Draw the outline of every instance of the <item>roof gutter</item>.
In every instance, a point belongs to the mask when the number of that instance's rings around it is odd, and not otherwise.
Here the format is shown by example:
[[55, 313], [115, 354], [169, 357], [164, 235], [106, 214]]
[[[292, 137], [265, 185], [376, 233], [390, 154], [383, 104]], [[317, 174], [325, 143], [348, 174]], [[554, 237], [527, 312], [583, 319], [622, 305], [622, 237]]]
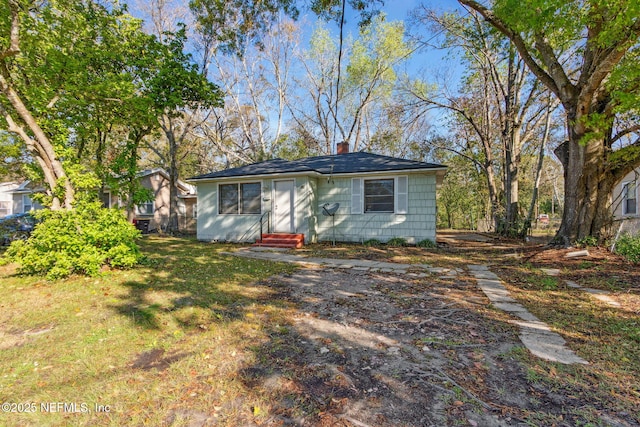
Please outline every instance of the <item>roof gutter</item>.
[[211, 182], [226, 181], [234, 181], [243, 180], [260, 179], [277, 177], [284, 176], [290, 177], [301, 176], [310, 176], [319, 177], [324, 175], [315, 171], [306, 171], [304, 172], [291, 172], [275, 173], [265, 174], [245, 175], [241, 175], [226, 177], [203, 178], [197, 179], [191, 178], [186, 180], [187, 183], [195, 184]]

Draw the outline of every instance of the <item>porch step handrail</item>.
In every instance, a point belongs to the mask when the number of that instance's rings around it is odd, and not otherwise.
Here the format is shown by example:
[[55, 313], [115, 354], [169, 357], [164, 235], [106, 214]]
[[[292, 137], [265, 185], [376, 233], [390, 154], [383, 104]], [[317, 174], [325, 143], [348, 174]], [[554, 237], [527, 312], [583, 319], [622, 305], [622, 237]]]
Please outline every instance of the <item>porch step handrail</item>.
[[264, 241], [263, 240], [264, 230], [264, 220], [266, 216], [267, 222], [266, 224], [267, 228], [267, 234], [271, 233], [270, 222], [270, 211], [266, 211], [261, 215], [260, 222], [260, 242]]

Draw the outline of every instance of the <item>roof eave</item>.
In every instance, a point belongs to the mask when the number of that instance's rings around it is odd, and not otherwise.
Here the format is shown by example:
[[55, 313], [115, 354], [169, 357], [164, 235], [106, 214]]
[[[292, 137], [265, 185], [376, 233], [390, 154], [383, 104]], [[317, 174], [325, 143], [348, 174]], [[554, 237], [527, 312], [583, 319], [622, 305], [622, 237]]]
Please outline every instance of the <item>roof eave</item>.
[[427, 168], [397, 169], [377, 171], [360, 171], [336, 173], [321, 173], [316, 171], [302, 172], [283, 172], [267, 174], [244, 175], [240, 175], [225, 177], [199, 178], [200, 179], [191, 178], [185, 181], [195, 184], [211, 182], [253, 179], [261, 179], [288, 176], [286, 177], [299, 176], [330, 177], [328, 176], [338, 177], [360, 175], [384, 175], [402, 173], [435, 173], [443, 178], [448, 168], [444, 165], [439, 167]]
[[187, 183], [195, 184], [222, 181], [254, 179], [261, 179], [278, 177], [285, 176], [289, 177], [302, 176], [322, 176], [324, 175], [316, 171], [299, 171], [297, 172], [281, 172], [265, 174], [243, 175], [239, 175], [224, 177], [198, 178], [191, 178], [186, 180]]
[[328, 174], [321, 174], [324, 176], [329, 176], [338, 177], [360, 175], [383, 175], [405, 173], [430, 173], [434, 172], [438, 175], [442, 173], [443, 177], [447, 170], [446, 166], [441, 167], [425, 168], [397, 169], [377, 171], [369, 171], [365, 172], [361, 171], [348, 172]]

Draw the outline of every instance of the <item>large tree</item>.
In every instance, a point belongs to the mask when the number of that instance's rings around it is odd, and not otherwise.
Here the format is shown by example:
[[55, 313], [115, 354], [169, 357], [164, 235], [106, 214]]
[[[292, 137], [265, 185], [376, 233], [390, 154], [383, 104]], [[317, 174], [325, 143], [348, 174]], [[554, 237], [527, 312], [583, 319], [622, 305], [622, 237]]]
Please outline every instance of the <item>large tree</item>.
[[[521, 233], [520, 197], [521, 161], [523, 153], [531, 146], [539, 146], [538, 132], [546, 106], [544, 88], [529, 71], [509, 40], [486, 23], [477, 12], [472, 11], [463, 17], [459, 13], [442, 14], [423, 6], [413, 12], [414, 19], [422, 27], [432, 28], [431, 33], [423, 37], [428, 44], [459, 53], [461, 62], [467, 67], [458, 93], [452, 95], [446, 82], [433, 86], [413, 83], [407, 86], [410, 93], [427, 108], [435, 107], [458, 116], [455, 126], [469, 128], [471, 141], [476, 141], [480, 149], [471, 158], [478, 163], [486, 179], [491, 208], [491, 222], [494, 230], [506, 235], [515, 235]], [[448, 148], [468, 157], [469, 141], [457, 140]], [[443, 34], [442, 41], [434, 40], [434, 34]]]
[[[543, 84], [557, 96], [565, 110], [568, 140], [556, 151], [564, 167], [565, 185], [563, 218], [555, 242], [567, 245], [586, 236], [606, 237], [610, 221], [611, 192], [616, 182], [640, 163], [639, 114], [640, 63], [638, 59], [640, 48], [640, 3], [632, 0], [613, 0], [605, 2], [597, 0], [570, 1], [540, 0], [495, 0], [490, 8], [474, 0], [459, 0], [460, 3], [478, 12], [491, 24], [510, 39], [529, 68]], [[629, 140], [625, 146], [619, 146], [624, 139]]]
[[88, 1], [64, 1], [34, 2], [23, 0], [9, 0], [0, 4], [1, 14], [5, 19], [0, 22], [0, 108], [8, 130], [20, 138], [38, 164], [49, 195], [45, 200], [53, 209], [73, 207], [77, 197], [77, 190], [95, 186], [98, 182], [85, 173], [104, 163], [105, 145], [114, 124], [148, 121], [150, 103], [140, 95], [140, 69], [154, 40], [140, 32], [140, 24], [119, 7]]

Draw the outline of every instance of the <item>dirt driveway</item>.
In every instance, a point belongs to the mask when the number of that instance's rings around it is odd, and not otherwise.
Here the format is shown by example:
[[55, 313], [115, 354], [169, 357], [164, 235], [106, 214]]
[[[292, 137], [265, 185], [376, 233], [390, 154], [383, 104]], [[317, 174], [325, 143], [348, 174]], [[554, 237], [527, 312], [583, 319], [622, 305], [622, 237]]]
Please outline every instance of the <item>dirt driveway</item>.
[[466, 274], [450, 277], [386, 274], [347, 270], [303, 269], [292, 275], [275, 277], [266, 284], [297, 309], [290, 325], [283, 325], [259, 351], [261, 362], [244, 372], [249, 386], [261, 389], [272, 396], [277, 415], [265, 423], [271, 425], [363, 426], [442, 426], [449, 425], [496, 426], [544, 425], [575, 426], [588, 421], [579, 409], [589, 407], [598, 414], [599, 422], [591, 425], [636, 426], [617, 414], [607, 414], [597, 409], [598, 403], [585, 401], [578, 397], [555, 392], [529, 377], [530, 373], [521, 361], [525, 350], [518, 338], [517, 329], [507, 323], [504, 313], [491, 308], [488, 301]]

